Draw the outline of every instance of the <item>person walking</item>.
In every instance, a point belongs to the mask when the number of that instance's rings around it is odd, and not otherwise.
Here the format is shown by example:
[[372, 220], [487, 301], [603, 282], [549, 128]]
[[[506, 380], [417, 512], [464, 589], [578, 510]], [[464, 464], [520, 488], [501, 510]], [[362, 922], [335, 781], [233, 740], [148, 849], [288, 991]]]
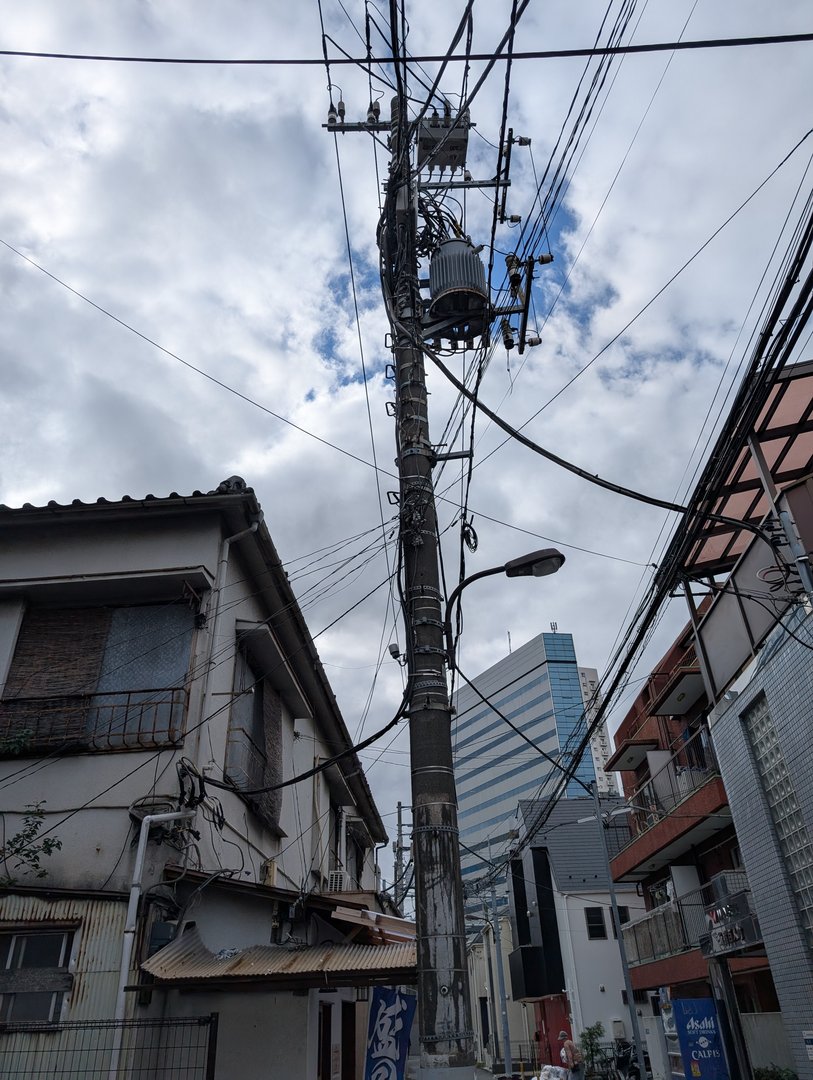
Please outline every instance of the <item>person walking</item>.
[[568, 1075], [571, 1080], [583, 1080], [584, 1075], [583, 1058], [581, 1052], [565, 1030], [559, 1032], [559, 1040], [561, 1043], [560, 1056], [562, 1063], [568, 1070]]

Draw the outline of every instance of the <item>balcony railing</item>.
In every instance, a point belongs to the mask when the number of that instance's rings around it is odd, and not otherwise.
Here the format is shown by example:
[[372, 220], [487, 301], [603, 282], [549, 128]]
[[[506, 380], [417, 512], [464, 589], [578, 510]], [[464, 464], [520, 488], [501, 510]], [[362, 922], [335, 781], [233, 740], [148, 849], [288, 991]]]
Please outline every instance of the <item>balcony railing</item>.
[[654, 775], [634, 792], [629, 801], [633, 809], [630, 819], [632, 842], [640, 835], [662, 820], [679, 804], [713, 777], [719, 775], [719, 769], [708, 732], [702, 728], [689, 739], [683, 742], [678, 750], [658, 770]]
[[[700, 947], [700, 939], [710, 932], [710, 923], [706, 909], [718, 899], [719, 890], [716, 877], [709, 883], [670, 902], [656, 907], [641, 918], [623, 925], [622, 931], [629, 963], [633, 966], [665, 958]], [[725, 888], [732, 892], [747, 892], [749, 887], [745, 873], [740, 871], [728, 871], [717, 877], [725, 879]]]
[[27, 753], [60, 750], [104, 750], [149, 748], [180, 743], [187, 696], [184, 687], [176, 687], [42, 698], [15, 698], [0, 702], [0, 757], [23, 755]]

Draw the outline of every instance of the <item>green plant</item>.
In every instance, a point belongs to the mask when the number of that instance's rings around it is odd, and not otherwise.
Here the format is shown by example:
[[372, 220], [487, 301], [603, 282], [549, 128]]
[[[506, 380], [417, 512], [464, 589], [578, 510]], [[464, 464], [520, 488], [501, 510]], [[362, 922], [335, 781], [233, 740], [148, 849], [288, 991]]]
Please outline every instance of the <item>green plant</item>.
[[26, 749], [33, 734], [32, 729], [24, 729], [0, 738], [0, 756], [18, 756]]
[[595, 1068], [596, 1058], [600, 1056], [600, 1044], [604, 1034], [604, 1027], [602, 1021], [598, 1021], [583, 1029], [579, 1039], [579, 1044], [586, 1066], [586, 1076], [595, 1075]]
[[798, 1080], [798, 1076], [792, 1069], [779, 1067], [773, 1064], [771, 1066], [754, 1068], [754, 1080]]
[[43, 801], [35, 804], [27, 804], [25, 808], [27, 812], [23, 817], [22, 828], [0, 846], [0, 863], [4, 868], [4, 873], [0, 877], [0, 886], [8, 887], [16, 882], [16, 872], [20, 871], [24, 874], [33, 873], [36, 877], [41, 878], [47, 876], [47, 871], [42, 865], [42, 859], [51, 855], [62, 847], [62, 840], [49, 836], [38, 838], [44, 822]]

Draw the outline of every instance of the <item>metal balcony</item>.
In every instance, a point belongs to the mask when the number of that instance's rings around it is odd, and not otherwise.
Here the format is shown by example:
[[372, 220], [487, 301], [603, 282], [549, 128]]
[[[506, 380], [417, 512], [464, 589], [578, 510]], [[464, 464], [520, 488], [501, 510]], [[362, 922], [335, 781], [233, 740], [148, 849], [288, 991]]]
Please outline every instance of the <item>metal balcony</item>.
[[713, 777], [719, 776], [719, 769], [708, 731], [702, 728], [689, 739], [685, 741], [651, 778], [639, 787], [628, 800], [634, 811], [630, 814], [631, 843], [648, 830], [666, 818], [670, 812]]
[[743, 871], [726, 871], [707, 884], [670, 902], [655, 908], [642, 917], [623, 925], [622, 932], [630, 965], [635, 966], [667, 958], [700, 947], [701, 939], [708, 936], [712, 928], [707, 909], [720, 899], [721, 883], [730, 894], [750, 894], [747, 878]]
[[176, 687], [39, 698], [15, 698], [0, 702], [0, 757], [19, 756], [56, 751], [138, 749], [177, 744], [181, 742], [187, 694], [183, 687]]

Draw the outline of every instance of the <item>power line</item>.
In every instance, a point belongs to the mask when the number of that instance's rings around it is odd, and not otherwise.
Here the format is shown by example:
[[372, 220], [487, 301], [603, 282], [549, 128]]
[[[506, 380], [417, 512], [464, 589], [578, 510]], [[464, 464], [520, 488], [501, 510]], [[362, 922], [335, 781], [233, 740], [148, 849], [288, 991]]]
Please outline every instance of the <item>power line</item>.
[[[768, 35], [647, 43], [634, 45], [600, 46], [566, 49], [521, 51], [513, 53], [513, 60], [561, 59], [647, 53], [678, 50], [682, 51], [790, 44], [813, 41], [813, 32], [779, 35]], [[323, 66], [325, 61], [324, 57], [284, 58], [212, 58], [133, 56], [109, 54], [75, 53], [27, 50], [0, 50], [0, 56], [24, 59], [44, 59], [94, 62], [202, 66], [227, 66], [240, 67], [263, 66]], [[330, 58], [330, 66], [344, 65], [367, 67], [371, 62], [378, 65], [417, 64], [448, 62], [492, 61], [494, 53], [472, 53], [467, 55], [446, 56], [439, 54], [418, 55], [407, 58], [394, 56], [360, 57], [345, 56]]]

